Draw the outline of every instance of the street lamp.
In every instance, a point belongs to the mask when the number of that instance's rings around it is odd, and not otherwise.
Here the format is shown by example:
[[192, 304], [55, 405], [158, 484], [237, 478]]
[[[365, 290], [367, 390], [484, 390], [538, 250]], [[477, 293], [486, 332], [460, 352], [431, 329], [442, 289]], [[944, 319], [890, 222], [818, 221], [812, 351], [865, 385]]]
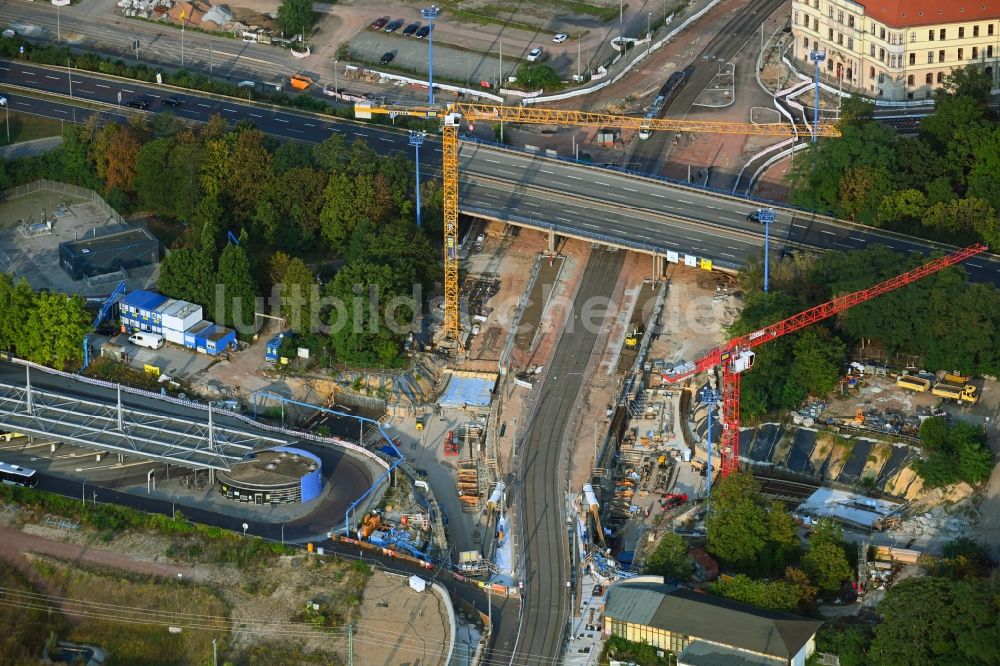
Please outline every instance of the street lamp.
[[647, 31], [646, 35], [647, 43], [647, 56], [649, 52], [651, 45], [651, 16], [652, 12], [648, 12], [647, 17]]
[[243, 533], [244, 538], [246, 536], [246, 532], [249, 526], [248, 523], [244, 522], [242, 525]]
[[710, 500], [711, 481], [712, 473], [712, 459], [711, 455], [713, 410], [716, 404], [720, 401], [721, 397], [718, 391], [706, 387], [700, 393], [701, 401], [708, 406], [707, 443], [706, 489], [706, 497]]
[[765, 234], [764, 235], [765, 240], [764, 247], [764, 266], [763, 291], [768, 293], [769, 283], [768, 277], [769, 265], [769, 227], [775, 220], [775, 213], [774, 209], [769, 208], [758, 211], [758, 221], [764, 225]]
[[419, 153], [420, 147], [424, 141], [426, 136], [426, 132], [409, 131], [409, 144], [415, 148], [416, 196], [416, 218], [417, 226], [421, 227], [421, 219], [420, 166]]
[[826, 59], [826, 52], [809, 50], [809, 59], [815, 63], [815, 92], [814, 115], [814, 129], [812, 139], [813, 144], [817, 142], [818, 134], [819, 112], [819, 79], [820, 63]]
[[434, 102], [433, 85], [433, 20], [439, 16], [440, 10], [436, 5], [421, 9], [421, 14], [424, 19], [428, 21], [428, 85], [429, 89], [428, 94], [428, 104], [432, 106]]
[[339, 59], [335, 57], [334, 64], [334, 91], [336, 94], [339, 89], [338, 84], [337, 74], [337, 70]]

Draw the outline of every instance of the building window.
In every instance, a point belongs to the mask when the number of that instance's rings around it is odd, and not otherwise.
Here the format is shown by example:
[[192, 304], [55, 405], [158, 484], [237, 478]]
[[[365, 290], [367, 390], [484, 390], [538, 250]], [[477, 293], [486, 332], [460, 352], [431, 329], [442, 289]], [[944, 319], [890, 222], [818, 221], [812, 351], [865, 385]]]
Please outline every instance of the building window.
[[827, 62], [827, 66], [829, 71], [832, 71], [834, 67], [832, 60], [828, 58], [826, 62]]
[[885, 50], [880, 48], [879, 51], [879, 60], [884, 63], [886, 59], [886, 54]]
[[869, 78], [874, 78], [875, 76], [875, 69], [874, 67], [870, 67]]
[[873, 57], [875, 56], [875, 48], [876, 48], [874, 44], [870, 44], [870, 56]]
[[958, 48], [957, 51], [957, 60], [961, 61], [963, 58], [964, 49], [962, 48]]
[[973, 46], [975, 47], [972, 47], [972, 51], [971, 58], [974, 60], [978, 58], [978, 47]]
[[940, 39], [942, 41], [946, 40], [946, 29], [942, 28], [939, 33]]
[[993, 45], [988, 45], [987, 48], [986, 58], [992, 58], [993, 56]]
[[929, 30], [928, 35], [928, 40], [930, 41], [934, 41], [935, 35], [934, 31], [933, 30]]
[[839, 23], [843, 24], [844, 22], [844, 14], [843, 10], [838, 10], [838, 15], [837, 19]]
[[916, 41], [916, 34], [915, 32], [911, 32], [910, 35], [910, 41], [911, 43], [915, 43]]
[[925, 83], [929, 85], [933, 83], [933, 77], [932, 73], [927, 73], [925, 77]]
[[959, 27], [958, 30], [958, 38], [960, 39], [964, 38], [965, 34], [965, 28], [963, 27]]
[[880, 84], [884, 83], [885, 77], [885, 73], [883, 72], [879, 72], [878, 79], [878, 83]]
[[818, 41], [814, 40], [813, 43], [813, 49], [814, 51], [818, 51]]
[[832, 28], [828, 28], [828, 39], [831, 43], [832, 42], [834, 37], [834, 32]]
[[837, 35], [837, 43], [842, 46], [844, 42], [843, 37], [843, 33], [838, 32]]
[[804, 49], [808, 49], [809, 44], [809, 40], [808, 37], [804, 37], [803, 40], [803, 47]]
[[943, 72], [938, 72], [936, 78], [937, 83], [939, 84], [943, 82]]
[[848, 26], [852, 28], [856, 27], [855, 26], [855, 18], [853, 15], [849, 15], [848, 18]]
[[943, 50], [939, 50], [938, 55], [938, 62], [943, 62], [946, 60], [945, 55], [945, 51]]
[[818, 19], [814, 18], [813, 21], [813, 30], [818, 33], [819, 28]]
[[994, 25], [989, 23], [987, 32], [988, 36], [993, 36], [994, 34]]
[[876, 26], [874, 22], [870, 22], [870, 31], [872, 35], [876, 34]]
[[[973, 37], [979, 37], [979, 25], [975, 25], [974, 27], [973, 25]], [[992, 34], [992, 25], [990, 25], [989, 28], [990, 30], [990, 34]]]
[[907, 85], [910, 86], [914, 86], [915, 82], [914, 75], [909, 75], [907, 78]]
[[886, 36], [886, 32], [884, 27], [880, 29], [880, 39], [885, 40]]
[[828, 6], [828, 17], [833, 20], [834, 14], [834, 8], [832, 4]]
[[848, 50], [854, 51], [853, 50], [853, 38], [848, 36], [847, 45]]
[[927, 52], [927, 60], [928, 64], [932, 64], [934, 61], [934, 54], [932, 51], [928, 51], [930, 52]]
[[915, 55], [916, 54], [911, 52], [909, 55], [909, 65], [913, 66], [914, 65], [916, 64]]

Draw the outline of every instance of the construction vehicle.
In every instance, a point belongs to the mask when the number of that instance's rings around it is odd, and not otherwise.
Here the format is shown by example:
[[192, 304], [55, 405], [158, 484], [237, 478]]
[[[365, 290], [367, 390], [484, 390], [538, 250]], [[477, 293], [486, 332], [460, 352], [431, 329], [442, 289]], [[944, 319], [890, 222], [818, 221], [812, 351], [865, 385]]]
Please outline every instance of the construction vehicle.
[[815, 127], [804, 124], [719, 122], [666, 118], [654, 118], [540, 108], [533, 106], [510, 106], [482, 103], [452, 103], [445, 106], [420, 106], [388, 105], [375, 102], [355, 103], [355, 118], [370, 119], [374, 114], [442, 120], [442, 168], [444, 283], [444, 308], [443, 339], [455, 344], [460, 340], [459, 302], [458, 206], [458, 131], [463, 118], [471, 131], [476, 120], [497, 123], [573, 126], [595, 126], [619, 129], [656, 131], [695, 132], [782, 137], [787, 138], [811, 135], [826, 137], [841, 136], [837, 125], [825, 123]]
[[950, 374], [946, 374], [933, 386], [932, 394], [960, 404], [964, 404], [973, 405], [977, 403], [979, 398], [977, 387], [969, 383], [970, 377]]
[[306, 90], [314, 82], [311, 78], [302, 74], [296, 74], [290, 78], [290, 85], [297, 90]]
[[415, 424], [415, 430], [420, 431], [424, 429], [426, 421], [426, 415], [420, 415], [416, 417]]
[[16, 438], [25, 437], [25, 435], [21, 433], [16, 432], [12, 432], [0, 431], [0, 440], [8, 442]]
[[[740, 375], [752, 368], [755, 354], [753, 349], [772, 340], [805, 328], [874, 298], [902, 287], [976, 255], [989, 249], [983, 244], [975, 244], [945, 256], [934, 259], [914, 269], [865, 289], [843, 295], [747, 334], [732, 339], [694, 361], [675, 365], [666, 372], [662, 379], [671, 383], [677, 383], [718, 366], [722, 368], [722, 432], [719, 444], [721, 459], [720, 472], [724, 478], [737, 470], [739, 458], [740, 410]], [[975, 392], [967, 393], [966, 378], [962, 378], [960, 396], [976, 397]]]
[[633, 324], [630, 334], [625, 337], [624, 346], [628, 349], [635, 349], [638, 345], [642, 335], [642, 333], [638, 325]]
[[932, 383], [929, 379], [914, 375], [909, 375], [905, 374], [899, 376], [896, 381], [896, 385], [912, 395], [918, 393], [922, 393], [931, 389]]

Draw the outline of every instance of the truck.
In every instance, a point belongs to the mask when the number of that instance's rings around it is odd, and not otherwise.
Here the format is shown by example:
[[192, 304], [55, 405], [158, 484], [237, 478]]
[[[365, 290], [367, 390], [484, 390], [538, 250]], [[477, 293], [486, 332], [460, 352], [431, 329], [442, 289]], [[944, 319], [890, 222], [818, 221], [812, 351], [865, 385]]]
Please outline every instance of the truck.
[[896, 382], [897, 386], [904, 389], [908, 393], [913, 394], [926, 392], [931, 389], [932, 382], [925, 378], [914, 375], [903, 374], [899, 376]]
[[971, 405], [978, 403], [979, 396], [977, 387], [969, 383], [971, 377], [952, 374], [946, 374], [932, 387], [932, 394], [957, 403]]

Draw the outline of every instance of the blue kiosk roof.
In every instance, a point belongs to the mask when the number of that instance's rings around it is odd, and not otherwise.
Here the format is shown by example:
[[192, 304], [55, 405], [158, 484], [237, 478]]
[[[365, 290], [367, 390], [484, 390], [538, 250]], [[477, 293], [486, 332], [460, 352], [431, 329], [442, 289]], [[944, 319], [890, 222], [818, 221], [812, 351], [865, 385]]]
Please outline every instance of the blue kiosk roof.
[[168, 300], [166, 296], [154, 292], [142, 290], [127, 293], [122, 300], [123, 304], [143, 310], [153, 310]]

